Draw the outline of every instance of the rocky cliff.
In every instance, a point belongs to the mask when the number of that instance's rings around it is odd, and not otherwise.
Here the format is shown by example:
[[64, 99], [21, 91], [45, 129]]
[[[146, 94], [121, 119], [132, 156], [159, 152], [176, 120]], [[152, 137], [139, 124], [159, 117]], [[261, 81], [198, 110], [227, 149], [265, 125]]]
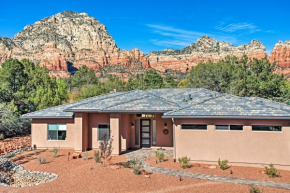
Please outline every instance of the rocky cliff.
[[267, 56], [265, 48], [261, 42], [254, 40], [250, 43], [246, 45], [241, 45], [236, 47], [228, 43], [224, 42], [219, 42], [207, 36], [203, 36], [194, 43], [185, 48], [180, 50], [176, 50], [168, 49], [158, 52], [150, 52], [148, 55], [150, 66], [163, 72], [168, 69], [180, 71], [184, 73], [193, 66], [196, 66], [198, 62], [209, 61], [217, 61], [226, 57], [227, 56], [235, 56], [241, 58], [244, 54], [251, 58], [262, 58]]
[[[110, 74], [121, 76], [126, 80], [131, 74], [141, 73], [147, 69], [153, 68], [165, 74], [171, 74], [177, 77], [181, 77], [193, 66], [200, 62], [210, 60], [217, 61], [229, 55], [240, 57], [246, 55], [251, 58], [262, 58], [267, 56], [265, 48], [261, 42], [254, 40], [250, 43], [246, 45], [234, 46], [225, 42], [219, 42], [210, 37], [204, 36], [200, 38], [194, 43], [185, 48], [180, 50], [168, 49], [158, 52], [154, 51], [145, 56], [144, 53], [136, 48], [132, 50], [120, 50], [104, 25], [94, 18], [85, 13], [78, 13], [70, 11], [66, 11], [38, 21], [31, 25], [27, 25], [24, 30], [15, 35], [12, 39], [4, 38], [0, 38], [0, 64], [9, 58], [16, 58], [18, 59], [27, 58], [49, 69], [51, 74], [60, 77], [66, 77], [73, 73], [82, 65], [86, 65], [94, 70], [97, 76], [104, 77]], [[281, 67], [280, 71], [287, 74], [290, 64], [290, 41], [277, 43], [268, 59], [275, 61]]]

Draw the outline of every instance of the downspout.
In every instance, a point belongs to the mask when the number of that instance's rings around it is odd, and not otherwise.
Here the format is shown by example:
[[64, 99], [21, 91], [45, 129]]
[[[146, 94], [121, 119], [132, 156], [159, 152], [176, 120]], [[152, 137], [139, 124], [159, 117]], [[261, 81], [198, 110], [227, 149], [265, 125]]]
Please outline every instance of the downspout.
[[173, 126], [173, 154], [174, 162], [176, 162], [176, 146], [175, 131], [175, 127], [176, 127], [174, 122], [174, 118], [172, 118]]

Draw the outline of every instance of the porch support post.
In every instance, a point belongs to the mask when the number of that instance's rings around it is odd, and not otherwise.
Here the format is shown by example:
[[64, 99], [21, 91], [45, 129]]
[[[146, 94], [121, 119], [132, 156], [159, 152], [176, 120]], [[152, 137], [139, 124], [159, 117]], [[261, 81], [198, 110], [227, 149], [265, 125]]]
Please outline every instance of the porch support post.
[[83, 140], [82, 142], [83, 136], [83, 114], [81, 113], [75, 113], [75, 120], [74, 137], [74, 150], [77, 152], [81, 152], [83, 148]]
[[113, 146], [112, 155], [120, 155], [121, 151], [121, 147], [120, 132], [120, 121], [121, 115], [119, 114], [110, 114], [110, 128], [111, 136], [113, 140], [112, 145]]

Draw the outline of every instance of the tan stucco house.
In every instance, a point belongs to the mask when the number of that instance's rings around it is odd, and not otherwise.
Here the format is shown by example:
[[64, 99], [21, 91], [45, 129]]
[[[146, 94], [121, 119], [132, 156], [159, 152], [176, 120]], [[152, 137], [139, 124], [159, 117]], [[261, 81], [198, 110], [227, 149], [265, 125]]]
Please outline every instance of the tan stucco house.
[[216, 162], [219, 158], [228, 160], [233, 164], [243, 164], [258, 165], [272, 163], [281, 167], [290, 168], [290, 106], [288, 105], [256, 97], [239, 97], [227, 94], [223, 94], [200, 88], [187, 88], [185, 89], [165, 89], [135, 90], [127, 92], [114, 92], [63, 105], [50, 108], [23, 115], [23, 118], [32, 119], [32, 146], [36, 145], [37, 149], [58, 147], [63, 148], [70, 148], [76, 151], [83, 151], [87, 149], [98, 149], [102, 134], [109, 133], [113, 138], [113, 154], [119, 155], [123, 151], [132, 148], [156, 148], [160, 147], [173, 150], [175, 159], [184, 156], [189, 156], [192, 161], [205, 162]]

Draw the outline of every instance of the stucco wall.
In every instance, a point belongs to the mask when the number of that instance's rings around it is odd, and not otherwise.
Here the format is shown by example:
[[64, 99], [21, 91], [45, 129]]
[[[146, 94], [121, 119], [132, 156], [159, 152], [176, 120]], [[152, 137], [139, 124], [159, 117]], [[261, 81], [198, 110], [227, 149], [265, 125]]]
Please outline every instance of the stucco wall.
[[89, 121], [88, 126], [88, 136], [89, 148], [95, 149], [99, 148], [98, 133], [98, 125], [101, 124], [110, 124], [110, 114], [108, 113], [102, 113], [104, 114], [96, 113], [89, 113], [88, 118]]
[[[74, 137], [75, 133], [74, 126], [74, 119], [33, 119], [31, 128], [32, 138], [32, 146], [35, 145], [40, 149], [57, 147], [58, 148], [74, 148]], [[61, 141], [55, 140], [48, 140], [48, 124], [59, 124], [61, 123], [66, 123], [67, 125], [67, 129], [66, 140]]]
[[[175, 119], [176, 129], [175, 127], [176, 145], [176, 158], [184, 156], [189, 156], [192, 160], [217, 162], [218, 158], [230, 160], [229, 162], [247, 163], [256, 164], [268, 164], [270, 163], [284, 165], [290, 165], [290, 134], [289, 129], [290, 121], [266, 120], [236, 120], [192, 119]], [[282, 125], [283, 127], [282, 132], [273, 132], [251, 131], [251, 125]], [[229, 124], [244, 125], [244, 131], [215, 131], [215, 125]], [[204, 131], [190, 130], [181, 130], [181, 124], [208, 124], [208, 130]]]

